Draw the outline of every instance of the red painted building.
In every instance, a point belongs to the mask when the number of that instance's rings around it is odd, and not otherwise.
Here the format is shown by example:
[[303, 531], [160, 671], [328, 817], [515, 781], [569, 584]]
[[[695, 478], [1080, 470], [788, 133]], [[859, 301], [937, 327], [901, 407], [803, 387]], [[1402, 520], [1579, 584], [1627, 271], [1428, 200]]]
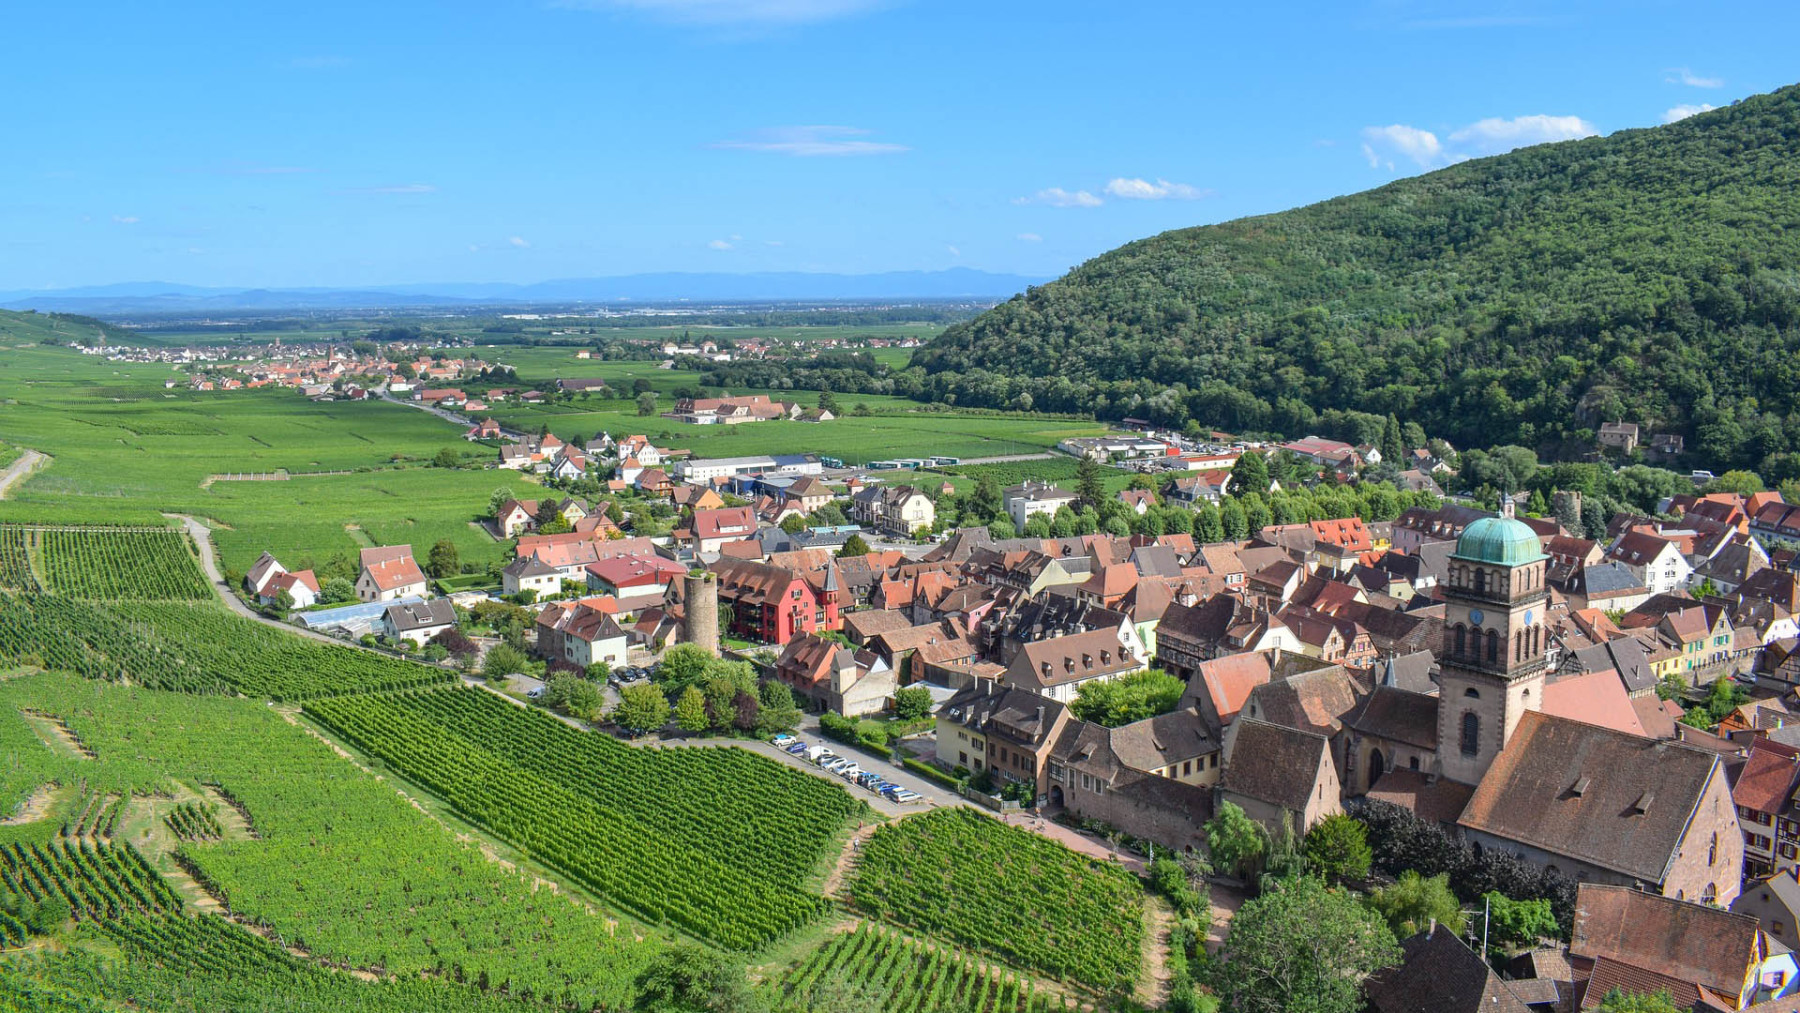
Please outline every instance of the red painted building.
[[708, 568], [717, 575], [719, 603], [730, 608], [730, 621], [725, 632], [730, 636], [784, 646], [796, 636], [841, 628], [836, 596], [829, 594], [821, 597], [800, 573], [786, 568], [754, 561], [724, 558]]

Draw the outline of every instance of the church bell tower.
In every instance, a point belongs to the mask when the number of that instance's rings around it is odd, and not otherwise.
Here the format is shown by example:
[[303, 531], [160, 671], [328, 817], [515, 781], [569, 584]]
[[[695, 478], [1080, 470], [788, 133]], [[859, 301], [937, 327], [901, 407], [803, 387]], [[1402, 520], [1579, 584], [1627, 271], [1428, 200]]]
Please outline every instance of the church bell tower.
[[1444, 639], [1439, 651], [1438, 760], [1444, 776], [1462, 783], [1477, 784], [1514, 731], [1523, 712], [1541, 709], [1547, 640], [1545, 571], [1547, 560], [1536, 532], [1513, 517], [1509, 502], [1502, 517], [1484, 518], [1467, 525], [1449, 559]]

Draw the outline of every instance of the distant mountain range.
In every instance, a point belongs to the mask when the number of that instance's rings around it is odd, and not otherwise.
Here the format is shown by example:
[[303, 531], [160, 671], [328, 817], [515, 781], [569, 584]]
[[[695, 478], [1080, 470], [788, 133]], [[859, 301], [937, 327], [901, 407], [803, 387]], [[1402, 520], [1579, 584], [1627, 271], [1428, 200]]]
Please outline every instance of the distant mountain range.
[[483, 283], [426, 283], [363, 288], [214, 288], [159, 282], [136, 282], [52, 290], [0, 292], [0, 308], [96, 314], [171, 313], [244, 311], [381, 309], [403, 307], [568, 304], [848, 300], [867, 299], [996, 299], [1008, 297], [1048, 279], [955, 268], [946, 270], [848, 274], [793, 272], [767, 273], [656, 273], [614, 277], [559, 279], [529, 284]]

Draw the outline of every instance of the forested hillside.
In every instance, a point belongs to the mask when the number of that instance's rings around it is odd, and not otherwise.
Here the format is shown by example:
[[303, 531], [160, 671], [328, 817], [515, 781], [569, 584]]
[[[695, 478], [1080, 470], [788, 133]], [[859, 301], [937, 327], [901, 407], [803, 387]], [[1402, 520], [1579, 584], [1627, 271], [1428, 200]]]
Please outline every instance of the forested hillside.
[[1049, 411], [1083, 411], [1294, 434], [1344, 423], [1344, 411], [1395, 415], [1468, 448], [1513, 443], [1570, 454], [1602, 420], [1622, 419], [1685, 435], [1697, 463], [1799, 472], [1783, 454], [1800, 449], [1800, 411], [1793, 402], [1800, 366], [1800, 85], [1666, 126], [1519, 150], [1287, 212], [1165, 233], [1109, 252], [944, 334], [914, 357], [930, 373], [923, 396], [976, 405], [1024, 404]]
[[0, 344], [15, 345], [32, 343], [43, 344], [73, 344], [91, 347], [103, 340], [114, 343], [130, 343], [137, 337], [133, 332], [89, 317], [56, 313], [19, 312], [0, 310]]

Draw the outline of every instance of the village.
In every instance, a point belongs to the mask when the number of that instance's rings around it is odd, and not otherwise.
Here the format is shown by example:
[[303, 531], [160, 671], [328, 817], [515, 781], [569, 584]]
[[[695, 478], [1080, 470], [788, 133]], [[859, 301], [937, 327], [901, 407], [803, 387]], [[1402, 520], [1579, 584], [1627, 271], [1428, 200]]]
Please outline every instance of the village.
[[[495, 497], [483, 522], [512, 552], [493, 585], [452, 590], [406, 545], [362, 549], [352, 603], [324, 604], [319, 579], [265, 555], [245, 577], [246, 596], [310, 628], [497, 677], [523, 700], [566, 706], [569, 679], [602, 686], [604, 705], [573, 716], [608, 723], [629, 688], [654, 684], [662, 657], [691, 649], [746, 662], [808, 715], [793, 727], [884, 759], [910, 800], [931, 794], [1039, 816], [1100, 841], [1115, 856], [1210, 853], [1220, 874], [1219, 829], [1248, 819], [1268, 849], [1291, 848], [1352, 816], [1368, 827], [1378, 875], [1401, 876], [1416, 839], [1454, 857], [1411, 861], [1523, 901], [1541, 901], [1574, 925], [1567, 945], [1521, 949], [1503, 976], [1451, 932], [1421, 925], [1401, 964], [1367, 983], [1373, 1008], [1396, 1012], [1445, 974], [1484, 975], [1494, 1008], [1547, 1009], [1624, 981], [1736, 1010], [1792, 991], [1800, 981], [1800, 734], [1800, 509], [1775, 492], [1694, 491], [1596, 520], [1577, 492], [1556, 492], [1553, 510], [1502, 494], [1497, 510], [1443, 497], [1455, 453], [1442, 445], [1389, 452], [1391, 519], [1357, 513], [1274, 523], [1267, 505], [1316, 488], [1363, 490], [1382, 450], [1317, 437], [1277, 444], [1132, 429], [1059, 446], [1085, 475], [1074, 488], [1034, 479], [957, 494], [929, 472], [828, 466], [817, 453], [709, 459], [604, 431], [576, 446], [553, 435], [512, 433], [485, 419], [465, 434], [496, 447], [492, 467], [543, 484], [537, 498]], [[765, 397], [682, 398], [668, 416], [693, 425], [736, 425], [806, 412]], [[412, 402], [468, 411], [462, 390], [415, 388]], [[483, 641], [520, 647], [512, 673], [481, 662]], [[1133, 477], [1111, 494], [1086, 475], [1103, 463]], [[510, 639], [487, 630], [497, 609], [520, 614]]]

